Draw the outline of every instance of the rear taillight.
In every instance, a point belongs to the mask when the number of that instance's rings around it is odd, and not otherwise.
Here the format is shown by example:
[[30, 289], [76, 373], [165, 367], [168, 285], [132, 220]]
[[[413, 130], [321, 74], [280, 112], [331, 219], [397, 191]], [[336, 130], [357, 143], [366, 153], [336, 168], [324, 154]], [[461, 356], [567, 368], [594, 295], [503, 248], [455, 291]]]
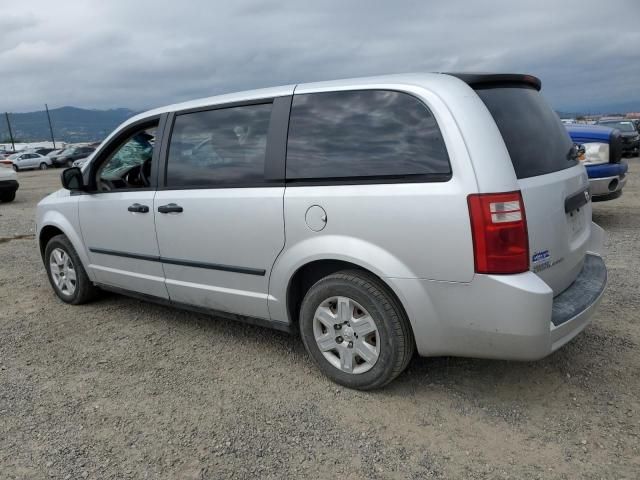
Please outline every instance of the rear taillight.
[[528, 234], [523, 200], [520, 191], [506, 193], [488, 194], [472, 194], [468, 196], [468, 202], [471, 224], [473, 241], [476, 273], [493, 274], [512, 274], [524, 272], [529, 269]]

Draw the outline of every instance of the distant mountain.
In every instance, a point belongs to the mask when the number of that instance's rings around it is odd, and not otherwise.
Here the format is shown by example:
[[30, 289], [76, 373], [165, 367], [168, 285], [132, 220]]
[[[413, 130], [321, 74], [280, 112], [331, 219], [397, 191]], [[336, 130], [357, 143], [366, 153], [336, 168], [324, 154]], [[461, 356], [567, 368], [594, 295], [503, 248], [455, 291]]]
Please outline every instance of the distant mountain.
[[[124, 108], [108, 110], [92, 110], [73, 107], [63, 107], [55, 109], [50, 109], [50, 113], [55, 139], [67, 142], [85, 142], [102, 140], [121, 123], [137, 113]], [[34, 112], [9, 114], [14, 138], [23, 141], [39, 141], [51, 139], [45, 110]], [[3, 141], [9, 137], [6, 121], [3, 114], [0, 118], [0, 141]]]
[[572, 112], [573, 117], [577, 114], [622, 114], [632, 112], [640, 112], [640, 99], [638, 100], [621, 102], [599, 105], [588, 105], [577, 107], [559, 109], [564, 113]]

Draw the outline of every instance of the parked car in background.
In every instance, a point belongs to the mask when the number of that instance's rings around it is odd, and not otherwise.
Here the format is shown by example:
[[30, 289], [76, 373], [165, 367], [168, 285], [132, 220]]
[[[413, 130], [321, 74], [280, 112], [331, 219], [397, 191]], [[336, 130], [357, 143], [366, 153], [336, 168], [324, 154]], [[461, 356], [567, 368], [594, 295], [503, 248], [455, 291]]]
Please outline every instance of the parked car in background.
[[579, 159], [586, 168], [589, 179], [591, 196], [596, 200], [611, 200], [620, 196], [627, 181], [628, 163], [622, 159], [622, 138], [619, 130], [599, 125], [564, 125], [574, 143], [584, 146], [584, 151]]
[[540, 80], [528, 75], [444, 74], [410, 74], [286, 86], [224, 95], [161, 108], [128, 120], [109, 136], [82, 170], [70, 167], [61, 174], [64, 188], [38, 203], [36, 235], [51, 287], [60, 300], [74, 305], [86, 302], [101, 288], [300, 334], [310, 356], [328, 377], [351, 388], [370, 389], [384, 386], [404, 370], [416, 350], [423, 356], [449, 355], [527, 360], [540, 359], [566, 344], [587, 326], [603, 294], [607, 275], [601, 252], [604, 234], [593, 222], [587, 175], [561, 122], [539, 92]]
[[56, 159], [52, 159], [55, 166], [63, 167], [64, 166], [72, 166], [73, 162], [76, 160], [85, 158], [95, 151], [95, 147], [87, 146], [74, 146], [66, 149], [61, 153], [54, 157]]
[[73, 167], [82, 168], [92, 157], [93, 153], [87, 157], [79, 159], [74, 161], [72, 165]]
[[620, 130], [622, 141], [622, 156], [638, 156], [640, 149], [640, 134], [636, 128], [635, 124], [630, 120], [601, 120], [596, 124]]
[[38, 169], [45, 170], [52, 166], [51, 158], [37, 153], [19, 152], [9, 157], [12, 163], [14, 171], [17, 171], [31, 169]]
[[43, 155], [47, 155], [54, 150], [53, 148], [39, 147], [40, 148], [28, 149], [29, 153], [37, 153]]
[[10, 168], [1, 166], [0, 166], [0, 202], [10, 202], [14, 200], [16, 195], [19, 185], [16, 173]]
[[52, 165], [57, 166], [56, 161], [58, 156], [63, 153], [66, 149], [67, 148], [63, 148], [59, 149], [53, 150], [46, 155], [51, 159], [52, 163]]

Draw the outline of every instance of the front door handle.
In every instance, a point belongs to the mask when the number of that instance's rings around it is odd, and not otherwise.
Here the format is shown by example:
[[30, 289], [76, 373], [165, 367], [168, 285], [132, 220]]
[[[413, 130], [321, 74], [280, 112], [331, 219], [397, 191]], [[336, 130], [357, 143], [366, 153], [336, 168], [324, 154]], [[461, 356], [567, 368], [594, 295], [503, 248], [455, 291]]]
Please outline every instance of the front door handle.
[[180, 206], [174, 203], [168, 203], [170, 204], [159, 206], [157, 211], [164, 214], [169, 213], [178, 213], [183, 212], [183, 207]]
[[128, 207], [128, 211], [130, 212], [139, 213], [148, 213], [149, 211], [149, 207], [145, 205], [137, 204], [139, 203], [135, 203]]

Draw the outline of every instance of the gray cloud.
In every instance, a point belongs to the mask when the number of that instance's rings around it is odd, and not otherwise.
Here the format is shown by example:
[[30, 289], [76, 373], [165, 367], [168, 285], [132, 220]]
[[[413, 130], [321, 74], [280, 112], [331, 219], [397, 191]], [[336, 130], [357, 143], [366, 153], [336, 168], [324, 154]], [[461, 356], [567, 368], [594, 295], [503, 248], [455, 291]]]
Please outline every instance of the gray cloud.
[[535, 74], [543, 79], [543, 91], [557, 109], [640, 99], [640, 2], [633, 0], [536, 1], [517, 6], [513, 1], [333, 1], [316, 2], [282, 1], [213, 2], [204, 0], [160, 1], [93, 0], [56, 2], [48, 0], [27, 0], [11, 5], [11, 15], [0, 17], [0, 110], [25, 111], [40, 109], [46, 101], [51, 106], [71, 105], [96, 108], [125, 107], [141, 109], [219, 93], [282, 84], [376, 74], [415, 71], [515, 71]]

